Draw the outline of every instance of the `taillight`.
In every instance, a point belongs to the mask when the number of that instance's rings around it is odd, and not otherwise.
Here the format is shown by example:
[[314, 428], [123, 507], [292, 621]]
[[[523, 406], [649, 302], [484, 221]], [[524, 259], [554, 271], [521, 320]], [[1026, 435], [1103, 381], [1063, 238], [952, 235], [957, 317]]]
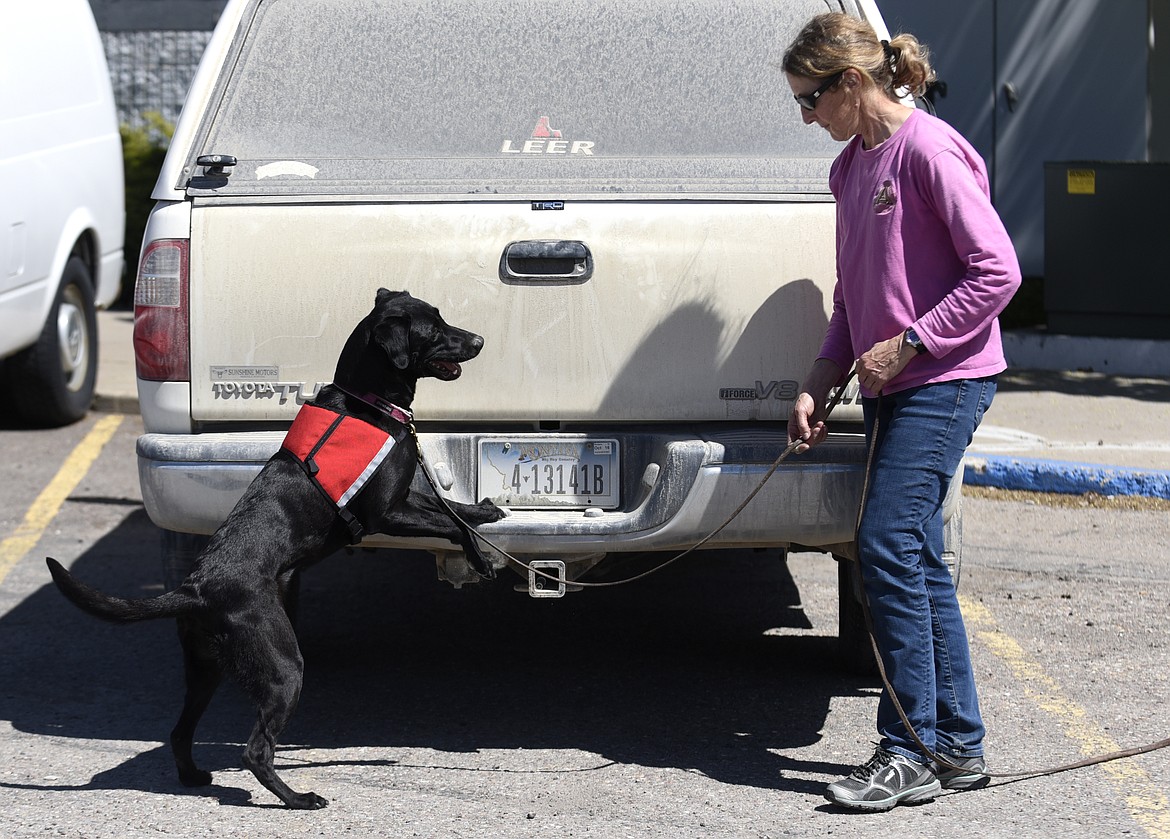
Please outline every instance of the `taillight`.
[[185, 381], [190, 379], [189, 348], [188, 286], [189, 240], [163, 239], [151, 243], [144, 252], [135, 285], [134, 342], [137, 374], [140, 379], [155, 381]]

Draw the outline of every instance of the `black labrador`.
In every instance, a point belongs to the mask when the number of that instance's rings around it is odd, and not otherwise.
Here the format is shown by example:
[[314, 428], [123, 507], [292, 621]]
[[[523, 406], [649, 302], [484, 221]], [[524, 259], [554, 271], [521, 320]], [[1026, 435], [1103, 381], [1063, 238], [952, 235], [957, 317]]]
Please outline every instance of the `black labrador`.
[[[211, 784], [211, 773], [198, 769], [191, 754], [195, 728], [225, 673], [238, 680], [258, 706], [258, 720], [245, 748], [244, 762], [260, 782], [292, 809], [319, 809], [328, 801], [312, 792], [297, 793], [274, 772], [274, 745], [295, 710], [302, 685], [303, 661], [294, 631], [282, 603], [282, 591], [292, 574], [358, 539], [352, 520], [366, 532], [411, 536], [439, 536], [461, 545], [473, 567], [483, 576], [495, 575], [466, 526], [456, 521], [434, 495], [409, 491], [417, 462], [417, 449], [406, 428], [418, 378], [429, 377], [451, 382], [461, 374], [460, 364], [475, 357], [483, 346], [482, 337], [446, 324], [434, 307], [404, 292], [378, 291], [374, 308], [351, 334], [340, 355], [333, 383], [322, 388], [310, 405], [364, 421], [369, 432], [394, 441], [383, 461], [343, 512], [313, 480], [313, 468], [283, 448], [267, 462], [198, 558], [191, 573], [178, 588], [155, 598], [131, 600], [110, 596], [80, 583], [54, 559], [46, 560], [56, 584], [70, 601], [89, 613], [114, 622], [176, 617], [184, 656], [187, 687], [184, 708], [169, 738], [181, 782], [188, 787]], [[451, 503], [460, 517], [471, 526], [500, 519], [505, 513], [486, 499], [475, 505]]]

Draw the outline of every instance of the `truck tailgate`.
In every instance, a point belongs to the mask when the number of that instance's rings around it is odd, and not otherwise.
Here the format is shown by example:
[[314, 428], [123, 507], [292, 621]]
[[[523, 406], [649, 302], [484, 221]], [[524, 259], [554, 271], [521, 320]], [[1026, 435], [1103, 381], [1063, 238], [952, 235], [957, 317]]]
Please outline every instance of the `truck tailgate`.
[[[408, 291], [439, 307], [447, 321], [485, 336], [486, 346], [455, 383], [421, 382], [416, 407], [419, 419], [475, 421], [676, 421], [785, 419], [798, 382], [813, 361], [831, 311], [834, 276], [833, 205], [827, 202], [582, 201], [539, 212], [530, 202], [342, 203], [299, 204], [197, 201], [192, 216], [190, 283], [192, 417], [198, 421], [291, 420], [301, 398], [332, 378], [338, 353], [352, 328], [370, 308], [377, 287]], [[586, 279], [503, 279], [500, 256], [512, 241], [582, 242], [592, 256], [592, 276]], [[232, 329], [222, 322], [223, 312], [232, 312]]]

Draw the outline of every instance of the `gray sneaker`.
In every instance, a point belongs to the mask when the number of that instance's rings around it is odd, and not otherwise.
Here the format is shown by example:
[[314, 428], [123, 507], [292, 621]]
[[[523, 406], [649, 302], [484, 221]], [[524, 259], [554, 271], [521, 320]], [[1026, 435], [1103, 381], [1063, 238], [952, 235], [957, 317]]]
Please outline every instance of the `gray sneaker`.
[[934, 799], [941, 789], [939, 780], [929, 766], [917, 763], [899, 754], [887, 750], [879, 746], [870, 760], [857, 768], [847, 777], [828, 785], [824, 796], [830, 801], [846, 808], [874, 811], [886, 811], [899, 804], [921, 803]]
[[967, 790], [980, 788], [985, 786], [992, 780], [985, 774], [986, 764], [983, 756], [974, 756], [964, 758], [940, 754], [943, 759], [959, 768], [953, 769], [934, 764], [933, 768], [943, 789], [958, 790]]

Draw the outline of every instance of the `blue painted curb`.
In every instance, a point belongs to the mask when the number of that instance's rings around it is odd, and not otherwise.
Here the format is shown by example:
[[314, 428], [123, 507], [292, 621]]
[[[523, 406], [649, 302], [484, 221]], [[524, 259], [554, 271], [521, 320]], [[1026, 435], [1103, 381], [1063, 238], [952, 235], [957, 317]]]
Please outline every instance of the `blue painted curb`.
[[1170, 471], [1152, 470], [1030, 458], [995, 456], [972, 454], [964, 459], [964, 484], [992, 487], [1014, 490], [1072, 494], [1131, 495], [1161, 498], [1170, 498]]

